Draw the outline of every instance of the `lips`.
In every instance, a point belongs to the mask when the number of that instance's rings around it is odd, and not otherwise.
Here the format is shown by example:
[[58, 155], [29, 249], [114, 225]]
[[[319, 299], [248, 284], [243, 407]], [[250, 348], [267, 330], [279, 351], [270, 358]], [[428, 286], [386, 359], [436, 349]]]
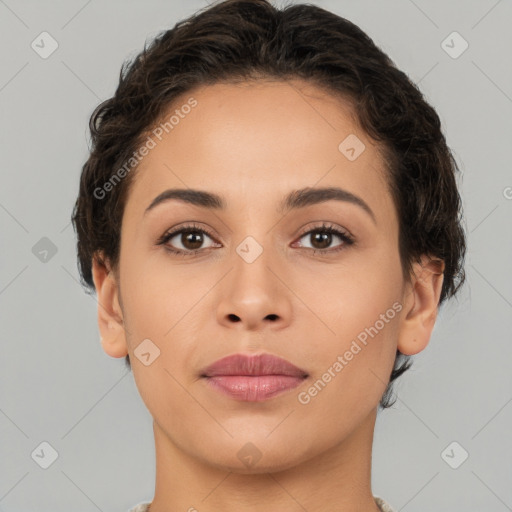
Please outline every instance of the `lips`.
[[260, 402], [268, 399], [299, 386], [308, 376], [306, 371], [281, 358], [268, 354], [264, 354], [249, 356], [241, 354], [236, 354], [219, 360], [206, 368], [201, 374], [209, 388], [228, 396], [233, 399], [244, 401]]
[[280, 375], [298, 377], [302, 378], [308, 375], [306, 371], [296, 366], [284, 359], [268, 354], [253, 355], [235, 354], [221, 359], [204, 369], [201, 375], [203, 377], [230, 376], [253, 376]]

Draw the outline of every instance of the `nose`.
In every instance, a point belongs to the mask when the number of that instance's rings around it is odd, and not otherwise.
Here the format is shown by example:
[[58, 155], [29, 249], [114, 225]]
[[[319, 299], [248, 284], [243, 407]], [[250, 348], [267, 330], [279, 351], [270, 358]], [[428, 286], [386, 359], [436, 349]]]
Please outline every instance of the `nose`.
[[217, 321], [227, 327], [253, 331], [269, 329], [279, 330], [289, 325], [292, 311], [291, 295], [293, 295], [286, 285], [286, 275], [276, 258], [270, 259], [270, 250], [264, 250], [254, 261], [250, 262], [237, 254], [234, 257], [234, 266], [219, 289], [219, 297], [217, 311]]

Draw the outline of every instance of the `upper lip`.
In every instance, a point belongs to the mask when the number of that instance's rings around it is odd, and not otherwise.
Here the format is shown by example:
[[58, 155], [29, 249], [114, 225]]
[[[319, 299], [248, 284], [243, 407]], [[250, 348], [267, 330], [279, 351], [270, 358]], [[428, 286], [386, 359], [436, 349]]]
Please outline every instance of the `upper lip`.
[[265, 353], [256, 355], [234, 354], [218, 360], [201, 371], [201, 377], [211, 377], [223, 375], [255, 376], [268, 375], [283, 375], [301, 377], [305, 377], [308, 375], [306, 371], [279, 357]]

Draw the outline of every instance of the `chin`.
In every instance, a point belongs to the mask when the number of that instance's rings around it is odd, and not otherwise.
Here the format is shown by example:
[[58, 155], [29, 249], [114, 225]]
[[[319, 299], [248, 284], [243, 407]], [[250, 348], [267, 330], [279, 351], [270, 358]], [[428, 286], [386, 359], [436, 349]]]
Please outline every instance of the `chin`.
[[[224, 471], [240, 474], [260, 474], [287, 470], [305, 461], [315, 454], [306, 452], [303, 436], [295, 442], [290, 443], [290, 437], [282, 432], [280, 436], [275, 433], [270, 434], [270, 437], [275, 436], [272, 440], [268, 437], [267, 429], [261, 436], [249, 435], [242, 441], [242, 436], [237, 435], [235, 439], [230, 439], [226, 444], [216, 443], [216, 450], [211, 451], [207, 454], [197, 454], [198, 457], [204, 458], [205, 462]], [[284, 442], [287, 437], [289, 442]]]
[[254, 463], [240, 461], [237, 457], [235, 459], [230, 458], [223, 461], [220, 456], [210, 461], [211, 465], [224, 471], [228, 471], [237, 474], [260, 474], [273, 473], [287, 470], [296, 466], [301, 462], [301, 460], [291, 456], [294, 450], [290, 450], [284, 455], [281, 450], [277, 453], [272, 453], [267, 450], [265, 453], [262, 453], [261, 458]]

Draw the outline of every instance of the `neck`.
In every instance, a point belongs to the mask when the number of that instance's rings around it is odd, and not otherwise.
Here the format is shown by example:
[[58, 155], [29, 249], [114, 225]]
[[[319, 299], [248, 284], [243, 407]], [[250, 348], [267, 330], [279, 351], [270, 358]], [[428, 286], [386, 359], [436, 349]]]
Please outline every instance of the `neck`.
[[156, 470], [155, 494], [151, 507], [151, 512], [172, 512], [176, 511], [199, 512], [221, 511], [226, 512], [267, 512], [274, 509], [283, 512], [295, 512], [300, 509], [310, 512], [332, 511], [375, 512], [379, 510], [373, 498], [371, 490], [371, 463], [373, 436], [376, 417], [375, 408], [352, 434], [336, 446], [285, 470], [269, 471], [262, 473], [237, 473], [226, 468], [214, 467], [188, 454], [173, 442], [154, 420], [153, 426], [155, 438]]

